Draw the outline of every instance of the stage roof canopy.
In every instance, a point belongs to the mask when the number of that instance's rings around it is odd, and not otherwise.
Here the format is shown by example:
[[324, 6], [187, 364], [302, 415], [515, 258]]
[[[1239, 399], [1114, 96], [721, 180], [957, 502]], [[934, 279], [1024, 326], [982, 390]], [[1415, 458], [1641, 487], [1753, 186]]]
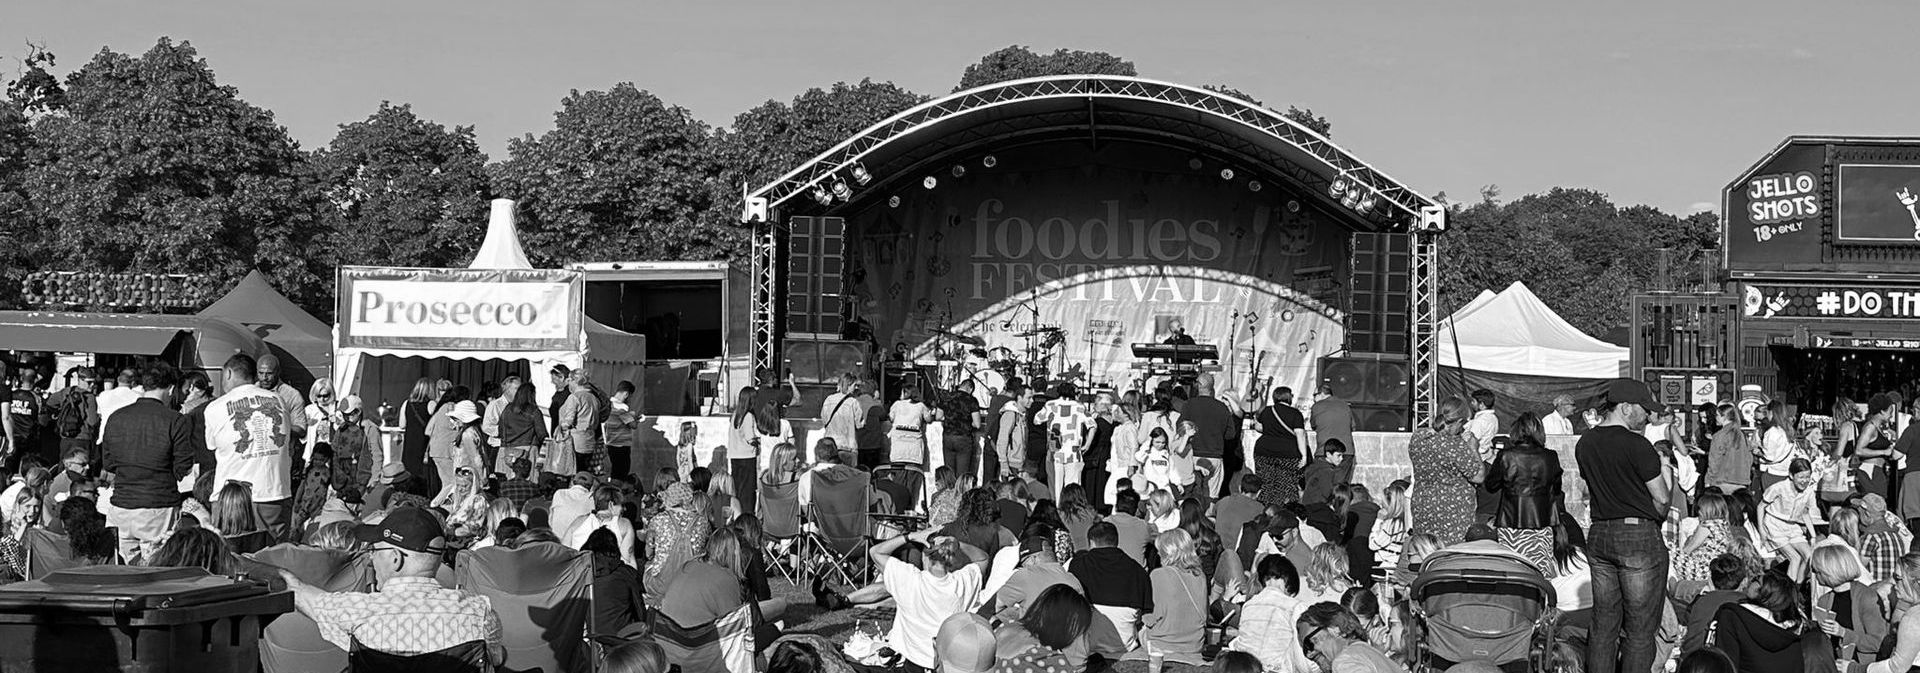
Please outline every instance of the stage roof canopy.
[[[861, 201], [919, 188], [924, 176], [946, 177], [949, 164], [1003, 148], [1064, 139], [1083, 139], [1094, 144], [1111, 140], [1154, 143], [1180, 148], [1262, 175], [1278, 178], [1330, 205], [1329, 211], [1347, 214], [1349, 224], [1359, 230], [1400, 230], [1419, 221], [1422, 209], [1437, 209], [1437, 203], [1377, 170], [1320, 135], [1267, 108], [1225, 94], [1176, 84], [1122, 76], [1071, 75], [1025, 79], [993, 84], [930, 101], [874, 125], [748, 195], [743, 220], [754, 221], [772, 209], [800, 215], [833, 214]], [[1358, 188], [1377, 197], [1375, 206], [1365, 213], [1342, 205], [1331, 195], [1337, 188]], [[839, 181], [852, 188], [848, 197], [820, 202], [815, 193], [829, 195]], [[872, 177], [866, 185], [857, 178], [859, 170]]]

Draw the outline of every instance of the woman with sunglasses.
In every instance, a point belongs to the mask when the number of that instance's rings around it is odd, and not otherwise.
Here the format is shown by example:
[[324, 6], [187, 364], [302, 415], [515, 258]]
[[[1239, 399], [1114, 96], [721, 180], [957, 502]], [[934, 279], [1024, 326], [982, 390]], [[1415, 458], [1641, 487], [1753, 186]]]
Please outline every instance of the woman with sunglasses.
[[1300, 636], [1301, 648], [1308, 658], [1327, 669], [1347, 673], [1406, 673], [1407, 669], [1394, 661], [1384, 652], [1368, 642], [1366, 629], [1352, 613], [1338, 603], [1324, 602], [1309, 606], [1296, 621], [1296, 629]]
[[1894, 640], [1894, 650], [1888, 658], [1866, 666], [1867, 673], [1889, 673], [1907, 671], [1920, 661], [1920, 608], [1920, 572], [1920, 553], [1910, 553], [1901, 557], [1896, 565], [1892, 586], [1892, 595], [1887, 598], [1894, 605], [1893, 620], [1897, 625]]

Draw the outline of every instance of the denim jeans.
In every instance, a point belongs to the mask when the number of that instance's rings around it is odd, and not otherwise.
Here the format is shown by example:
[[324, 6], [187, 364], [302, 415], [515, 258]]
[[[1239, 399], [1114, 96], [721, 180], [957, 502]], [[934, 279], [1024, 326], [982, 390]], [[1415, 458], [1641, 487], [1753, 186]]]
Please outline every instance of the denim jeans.
[[1655, 653], [1655, 637], [1661, 621], [1661, 604], [1667, 584], [1669, 559], [1659, 522], [1642, 518], [1635, 520], [1603, 520], [1594, 522], [1588, 535], [1592, 580], [1593, 610], [1587, 657], [1587, 673], [1643, 673], [1652, 670]]

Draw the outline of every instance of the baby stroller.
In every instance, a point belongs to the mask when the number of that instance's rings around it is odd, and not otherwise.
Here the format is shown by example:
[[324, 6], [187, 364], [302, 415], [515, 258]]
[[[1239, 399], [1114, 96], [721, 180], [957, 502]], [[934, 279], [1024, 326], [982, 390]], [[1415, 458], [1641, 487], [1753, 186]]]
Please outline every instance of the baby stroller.
[[1510, 673], [1547, 669], [1544, 661], [1537, 660], [1548, 648], [1534, 648], [1537, 642], [1551, 643], [1556, 600], [1553, 586], [1532, 563], [1503, 545], [1489, 541], [1463, 543], [1437, 551], [1425, 559], [1421, 572], [1410, 586], [1413, 637], [1418, 638], [1420, 661], [1409, 663], [1410, 671], [1439, 671], [1465, 661], [1486, 661]]

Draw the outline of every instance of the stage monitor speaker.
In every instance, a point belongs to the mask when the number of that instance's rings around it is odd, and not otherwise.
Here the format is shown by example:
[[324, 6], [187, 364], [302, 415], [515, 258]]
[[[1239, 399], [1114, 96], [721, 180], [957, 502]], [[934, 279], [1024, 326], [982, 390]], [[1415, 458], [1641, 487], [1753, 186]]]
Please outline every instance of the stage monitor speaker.
[[844, 373], [851, 373], [858, 377], [870, 374], [868, 363], [872, 361], [868, 343], [859, 341], [816, 340], [808, 339], [786, 339], [783, 344], [783, 357], [786, 371], [792, 374], [798, 383], [836, 384], [840, 375]]
[[790, 219], [787, 252], [786, 306], [787, 332], [799, 334], [820, 334], [837, 335], [841, 333], [845, 316], [843, 307], [845, 286], [845, 220], [837, 217], [795, 217]]
[[1321, 360], [1320, 379], [1329, 386], [1333, 395], [1354, 404], [1406, 405], [1410, 403], [1411, 371], [1407, 361], [1388, 358], [1352, 357], [1328, 357]]
[[837, 385], [822, 383], [795, 383], [800, 396], [791, 404], [786, 407], [784, 417], [790, 419], [819, 419], [825, 398], [837, 391]]
[[1408, 432], [1411, 428], [1411, 418], [1410, 409], [1405, 407], [1351, 404], [1355, 421], [1354, 430], [1364, 432]]

